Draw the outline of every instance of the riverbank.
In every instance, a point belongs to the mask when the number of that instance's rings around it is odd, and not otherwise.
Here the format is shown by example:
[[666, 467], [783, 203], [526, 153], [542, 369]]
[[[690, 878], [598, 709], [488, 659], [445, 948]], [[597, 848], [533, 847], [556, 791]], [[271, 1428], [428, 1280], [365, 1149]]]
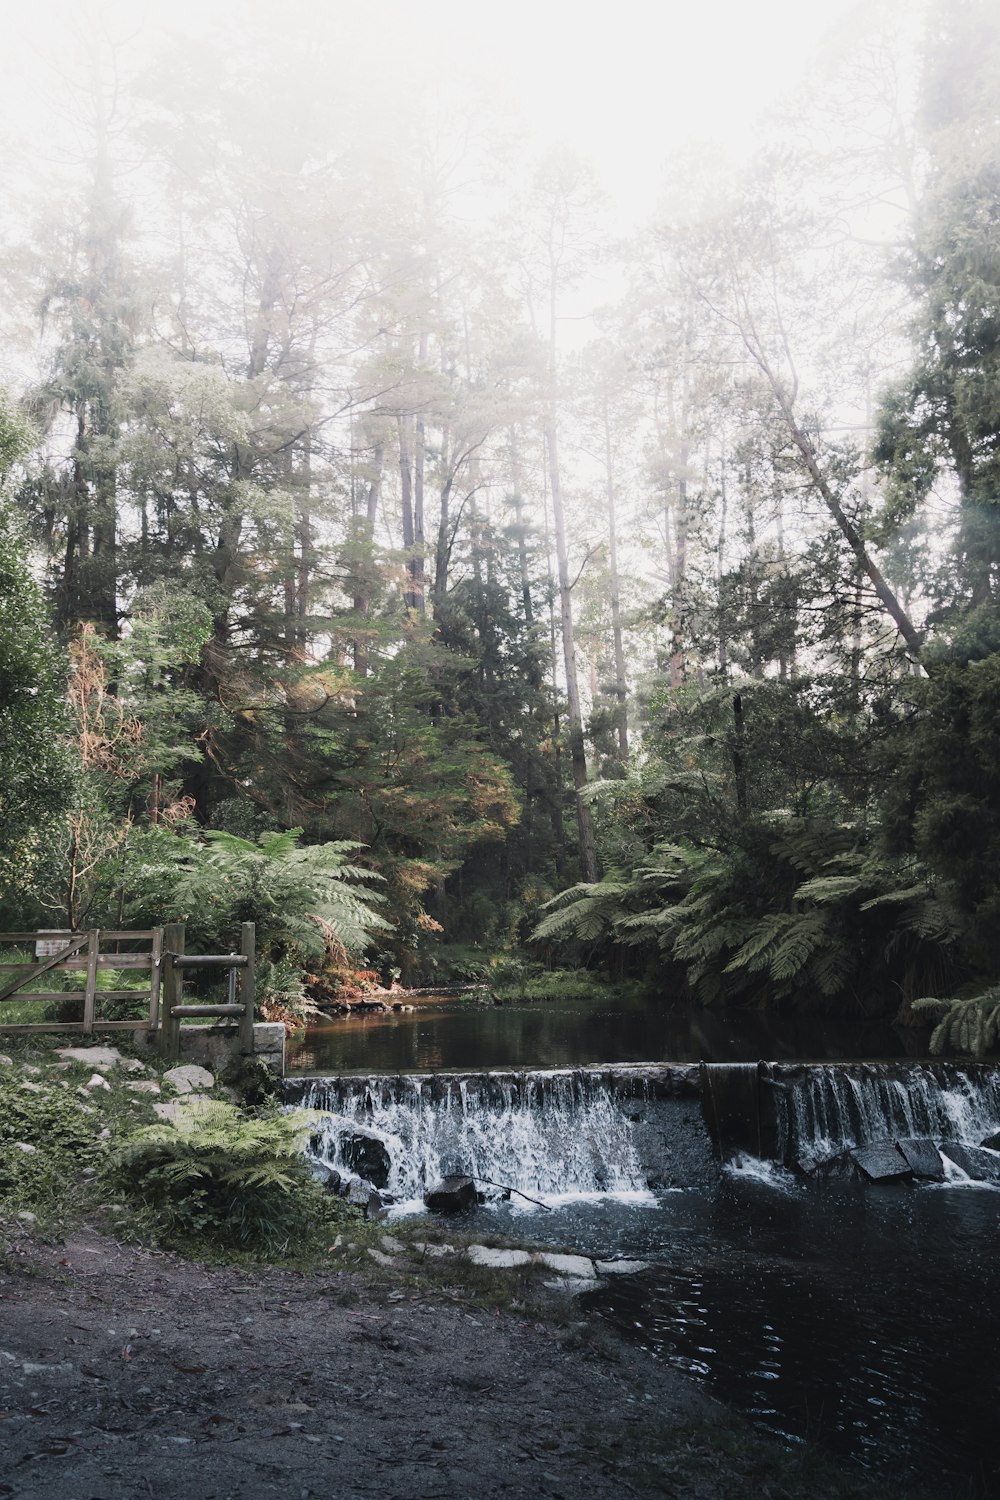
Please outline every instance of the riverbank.
[[554, 1300], [543, 1317], [514, 1305], [489, 1309], [457, 1266], [447, 1282], [413, 1288], [381, 1264], [366, 1270], [333, 1268], [308, 1275], [270, 1268], [207, 1268], [166, 1253], [120, 1244], [98, 1224], [79, 1228], [63, 1244], [47, 1244], [17, 1228], [0, 1267], [0, 1493], [28, 1500], [63, 1500], [69, 1494], [109, 1500], [143, 1495], [190, 1500], [267, 1496], [466, 1500], [469, 1495], [603, 1500], [607, 1497], [683, 1495], [688, 1500], [747, 1496], [882, 1500], [914, 1492], [881, 1486], [809, 1449], [787, 1450], [759, 1436], [676, 1373], [583, 1322], [571, 1300]]

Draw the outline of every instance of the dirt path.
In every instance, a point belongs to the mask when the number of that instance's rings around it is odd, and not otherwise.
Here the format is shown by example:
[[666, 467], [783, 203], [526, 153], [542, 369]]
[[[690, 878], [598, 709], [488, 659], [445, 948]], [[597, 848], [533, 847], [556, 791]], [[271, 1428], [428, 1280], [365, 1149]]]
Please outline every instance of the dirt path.
[[[443, 1295], [369, 1291], [358, 1272], [328, 1272], [308, 1278], [288, 1272], [203, 1269], [171, 1256], [127, 1248], [88, 1230], [57, 1248], [22, 1243], [0, 1270], [0, 1494], [35, 1500], [120, 1500], [131, 1496], [207, 1500], [280, 1494], [288, 1500], [353, 1496], [405, 1500], [553, 1497], [837, 1495], [866, 1492], [790, 1482], [785, 1454], [752, 1438], [733, 1445], [734, 1422], [674, 1372], [614, 1343], [590, 1344], [564, 1328], [452, 1304]], [[772, 1488], [769, 1465], [775, 1454], [781, 1477]]]

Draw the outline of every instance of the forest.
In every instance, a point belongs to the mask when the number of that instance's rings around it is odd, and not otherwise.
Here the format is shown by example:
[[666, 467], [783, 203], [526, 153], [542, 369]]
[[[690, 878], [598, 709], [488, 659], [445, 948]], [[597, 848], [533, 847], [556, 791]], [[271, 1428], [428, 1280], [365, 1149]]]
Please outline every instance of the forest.
[[63, 93], [63, 155], [5, 150], [3, 353], [0, 384], [0, 927], [136, 926], [186, 920], [191, 951], [229, 942], [242, 920], [258, 923], [261, 992], [272, 1015], [302, 1015], [312, 985], [456, 983], [522, 967], [585, 969], [699, 1004], [817, 1011], [935, 1025], [934, 1044], [982, 1053], [1000, 1039], [1000, 19], [991, 0], [886, 3], [850, 12], [798, 89], [766, 112], [748, 160], [667, 141], [655, 208], [625, 229], [593, 164], [558, 140], [541, 147], [476, 77], [439, 76], [407, 90], [343, 9], [317, 7], [279, 39], [252, 6], [239, 32], [207, 29], [197, 50], [167, 33], [138, 44], [111, 28], [83, 28]]

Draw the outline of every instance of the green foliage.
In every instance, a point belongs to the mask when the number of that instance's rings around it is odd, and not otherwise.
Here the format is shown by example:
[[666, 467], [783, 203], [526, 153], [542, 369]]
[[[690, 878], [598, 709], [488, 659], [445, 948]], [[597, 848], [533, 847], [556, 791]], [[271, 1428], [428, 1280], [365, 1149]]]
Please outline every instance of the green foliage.
[[934, 997], [924, 997], [914, 1002], [914, 1009], [920, 1012], [943, 1014], [932, 1032], [930, 1045], [932, 1053], [939, 1054], [949, 1048], [981, 1058], [988, 1051], [995, 1050], [1000, 1044], [1000, 986], [994, 985], [980, 993], [964, 998], [942, 999]]
[[140, 1210], [144, 1221], [155, 1228], [163, 1243], [190, 1247], [202, 1244], [221, 1252], [276, 1258], [293, 1254], [297, 1246], [312, 1239], [318, 1227], [330, 1228], [338, 1210], [312, 1179], [302, 1148], [314, 1121], [309, 1111], [271, 1112], [249, 1117], [232, 1105], [211, 1101], [187, 1107], [174, 1122], [140, 1128], [117, 1149], [107, 1167], [108, 1182]]
[[29, 1078], [31, 1089], [25, 1087], [19, 1068], [0, 1069], [0, 1203], [9, 1208], [45, 1212], [64, 1199], [78, 1181], [81, 1170], [98, 1161], [96, 1131], [76, 1096], [47, 1079], [41, 1083]]
[[[63, 664], [50, 631], [39, 590], [30, 572], [25, 544], [4, 500], [0, 494], [0, 898], [16, 883], [24, 884], [38, 860], [39, 848], [47, 822], [58, 819], [69, 792], [69, 763], [61, 741], [66, 716], [63, 705]], [[4, 431], [0, 420], [0, 443]]]

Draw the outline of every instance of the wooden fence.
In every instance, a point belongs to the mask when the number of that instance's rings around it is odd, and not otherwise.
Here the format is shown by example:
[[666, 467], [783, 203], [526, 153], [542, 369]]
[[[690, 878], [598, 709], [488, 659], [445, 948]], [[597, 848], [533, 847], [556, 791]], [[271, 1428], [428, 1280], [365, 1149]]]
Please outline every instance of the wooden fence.
[[[184, 924], [141, 931], [93, 929], [82, 932], [44, 930], [0, 933], [0, 945], [31, 945], [35, 951], [32, 962], [0, 962], [0, 1002], [79, 1003], [82, 1008], [81, 1019], [6, 1023], [0, 1010], [0, 1033], [65, 1032], [83, 1034], [113, 1030], [156, 1032], [163, 1055], [176, 1059], [179, 1053], [180, 1028], [185, 1018], [213, 1018], [239, 1021], [240, 1052], [248, 1056], [253, 1050], [253, 1025], [255, 994], [255, 924], [242, 925], [240, 952], [223, 955], [186, 954]], [[222, 1003], [184, 1003], [184, 972], [196, 968], [228, 971], [228, 1000]], [[97, 976], [101, 970], [150, 972], [148, 986], [124, 990], [100, 989]], [[62, 971], [85, 973], [83, 989], [25, 990], [46, 974]], [[98, 1014], [99, 1002], [123, 1000], [144, 1003], [143, 1018], [109, 1019]], [[114, 944], [114, 951], [101, 951]]]

